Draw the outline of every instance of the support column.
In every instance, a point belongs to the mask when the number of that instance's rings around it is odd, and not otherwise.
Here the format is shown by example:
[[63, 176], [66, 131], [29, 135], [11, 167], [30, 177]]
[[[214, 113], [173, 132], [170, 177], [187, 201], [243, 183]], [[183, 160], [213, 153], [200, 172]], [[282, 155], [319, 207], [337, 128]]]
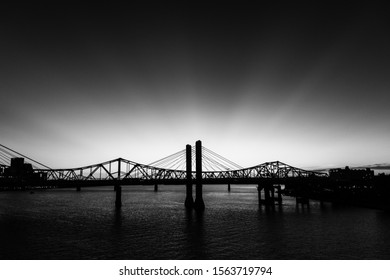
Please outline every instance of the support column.
[[260, 208], [262, 204], [262, 203], [261, 188], [259, 183], [257, 187], [258, 195], [258, 202]]
[[300, 203], [302, 206], [303, 208], [305, 204], [306, 205], [308, 206], [306, 207], [310, 207], [309, 202], [309, 198], [304, 196], [296, 196], [296, 205], [298, 206]]
[[278, 204], [281, 205], [282, 203], [282, 195], [281, 190], [281, 186], [280, 183], [277, 187], [278, 194], [277, 201], [278, 199]]
[[194, 205], [194, 203], [192, 193], [192, 149], [191, 145], [186, 145], [186, 181], [187, 179], [186, 188], [186, 192], [185, 207], [188, 209], [192, 209]]
[[[76, 188], [77, 191], [81, 191], [81, 186], [79, 183]], [[81, 179], [83, 176], [83, 169], [81, 169], [79, 174]]]
[[115, 206], [117, 209], [121, 208], [122, 204], [121, 199], [121, 187], [118, 183], [118, 185], [116, 185], [116, 195]]
[[270, 192], [269, 185], [267, 184], [265, 184], [264, 188], [265, 204], [266, 205], [270, 205]]
[[231, 190], [231, 186], [229, 182], [228, 187], [228, 192], [232, 191]]
[[116, 198], [115, 202], [115, 206], [117, 209], [121, 208], [122, 204], [121, 199], [121, 188], [120, 183], [121, 165], [121, 160], [119, 157], [118, 162], [118, 173], [117, 182], [115, 186]]
[[158, 190], [158, 184], [155, 184], [154, 187], [154, 191], [157, 192]]
[[298, 204], [296, 205], [301, 204], [303, 208], [304, 205], [307, 205], [307, 207], [310, 207], [309, 202], [309, 196], [307, 190], [307, 186], [305, 185], [300, 185], [296, 194], [296, 202]]
[[199, 139], [196, 143], [196, 196], [194, 206], [195, 210], [199, 211], [203, 211], [205, 208], [205, 206], [202, 195], [202, 147], [201, 142]]

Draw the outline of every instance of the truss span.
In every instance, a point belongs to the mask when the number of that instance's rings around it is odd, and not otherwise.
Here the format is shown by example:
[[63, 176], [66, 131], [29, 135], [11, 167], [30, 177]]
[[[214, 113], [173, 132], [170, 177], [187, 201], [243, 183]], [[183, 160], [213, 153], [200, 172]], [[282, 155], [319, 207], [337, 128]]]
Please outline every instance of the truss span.
[[138, 163], [121, 158], [116, 159], [97, 164], [77, 168], [55, 169], [36, 169], [35, 172], [46, 173], [46, 180], [83, 180], [87, 181], [92, 180], [129, 180], [133, 179], [142, 180], [157, 180], [178, 179], [182, 180], [186, 179], [186, 172], [182, 170], [178, 170], [166, 169]]
[[[152, 181], [156, 182], [167, 181], [175, 181], [173, 180], [183, 181], [187, 179], [185, 170], [178, 170], [162, 168], [149, 165], [141, 164], [127, 160], [122, 158], [118, 158], [110, 161], [78, 168], [58, 169], [35, 169], [33, 172], [44, 173], [46, 180], [85, 181], [98, 181], [125, 180], [129, 181], [133, 180], [138, 182], [145, 181]], [[281, 179], [290, 178], [319, 177], [327, 176], [327, 174], [318, 172], [303, 170], [278, 161], [273, 162], [267, 162], [253, 167], [234, 170], [212, 171], [206, 171], [202, 172], [202, 179], [207, 180], [208, 182], [224, 180], [257, 179]], [[196, 178], [196, 173], [194, 170], [191, 177], [194, 181]]]
[[229, 171], [223, 171], [203, 172], [202, 178], [207, 179], [213, 179], [211, 178], [220, 179], [277, 179], [294, 178], [313, 177], [311, 176], [319, 177], [323, 177], [328, 175], [325, 173], [310, 171], [294, 167], [279, 161], [275, 161], [273, 162], [268, 162], [258, 165], [252, 167]]

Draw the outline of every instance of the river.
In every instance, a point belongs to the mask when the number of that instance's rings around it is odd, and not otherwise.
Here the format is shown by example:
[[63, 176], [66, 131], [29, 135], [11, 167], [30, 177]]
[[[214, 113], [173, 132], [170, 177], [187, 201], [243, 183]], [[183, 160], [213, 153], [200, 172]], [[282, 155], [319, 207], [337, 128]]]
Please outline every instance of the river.
[[185, 186], [167, 186], [161, 185], [158, 192], [153, 192], [153, 186], [122, 186], [122, 207], [119, 211], [115, 210], [115, 193], [112, 187], [83, 188], [80, 192], [70, 189], [35, 190], [33, 194], [28, 191], [0, 191], [0, 259], [187, 259], [368, 259], [390, 259], [390, 215], [380, 210], [335, 205], [328, 203], [322, 204], [311, 200], [309, 207], [297, 207], [294, 198], [284, 196], [282, 206], [268, 209], [263, 206], [259, 208], [256, 186], [232, 186], [231, 192], [227, 192], [227, 186], [204, 186], [204, 198], [206, 209], [203, 214], [198, 214], [193, 211], [186, 211], [184, 207]]

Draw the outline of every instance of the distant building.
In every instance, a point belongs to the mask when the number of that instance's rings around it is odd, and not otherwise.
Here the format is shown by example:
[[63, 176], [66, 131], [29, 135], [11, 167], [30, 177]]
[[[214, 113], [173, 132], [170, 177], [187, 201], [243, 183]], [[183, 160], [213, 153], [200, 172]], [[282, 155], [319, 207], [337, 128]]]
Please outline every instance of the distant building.
[[24, 158], [12, 158], [10, 167], [6, 168], [4, 174], [8, 177], [24, 177], [29, 176], [33, 174], [33, 170], [32, 165], [28, 163], [24, 163]]
[[8, 166], [2, 165], [0, 165], [0, 177], [4, 176], [5, 171], [7, 167]]
[[374, 171], [369, 168], [363, 169], [350, 169], [347, 165], [344, 170], [340, 168], [334, 169], [330, 169], [329, 172], [329, 176], [331, 179], [338, 180], [370, 180], [374, 178]]

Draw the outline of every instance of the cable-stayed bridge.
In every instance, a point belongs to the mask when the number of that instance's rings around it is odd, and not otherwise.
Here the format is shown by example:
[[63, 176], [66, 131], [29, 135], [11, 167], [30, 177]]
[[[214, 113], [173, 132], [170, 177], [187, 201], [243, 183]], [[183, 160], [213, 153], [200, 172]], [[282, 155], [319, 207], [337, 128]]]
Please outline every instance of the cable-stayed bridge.
[[[275, 200], [275, 189], [278, 193], [277, 201], [281, 202], [281, 184], [300, 185], [318, 184], [319, 179], [328, 177], [326, 173], [305, 170], [277, 161], [264, 163], [248, 168], [244, 168], [207, 148], [202, 146], [199, 140], [194, 148], [189, 145], [183, 150], [149, 164], [140, 164], [127, 159], [119, 158], [101, 163], [76, 168], [54, 169], [23, 155], [0, 144], [0, 172], [3, 184], [39, 186], [76, 187], [79, 191], [81, 187], [92, 186], [115, 185], [120, 200], [121, 185], [154, 185], [156, 191], [159, 184], [167, 184], [186, 185], [187, 194], [186, 206], [191, 207], [198, 204], [199, 208], [204, 208], [202, 193], [202, 184], [227, 184], [230, 192], [230, 184], [257, 184], [259, 191], [259, 201]], [[196, 185], [196, 198], [193, 202], [192, 185]], [[264, 191], [265, 199], [261, 198], [260, 190]], [[11, 163], [7, 166], [7, 161]]]
[[[342, 168], [332, 169], [327, 173], [305, 170], [289, 165], [279, 161], [267, 162], [251, 167], [245, 168], [202, 146], [201, 142], [197, 141], [195, 147], [187, 144], [185, 149], [157, 161], [147, 164], [141, 164], [127, 159], [119, 158], [101, 163], [75, 168], [54, 169], [0, 144], [0, 190], [14, 190], [30, 188], [65, 187], [75, 188], [79, 191], [82, 187], [115, 185], [116, 195], [116, 206], [121, 207], [121, 187], [128, 185], [154, 185], [154, 190], [158, 191], [158, 185], [185, 185], [186, 189], [185, 207], [201, 210], [205, 208], [202, 193], [203, 185], [214, 184], [226, 184], [230, 192], [230, 184], [252, 184], [257, 185], [259, 205], [267, 205], [282, 204], [282, 194], [288, 194], [296, 197], [298, 203], [308, 205], [309, 198], [324, 201], [332, 201], [377, 207], [382, 207], [390, 210], [390, 202], [384, 198], [390, 197], [390, 176], [380, 175], [374, 176], [374, 172], [368, 168], [364, 169], [356, 169]], [[193, 186], [195, 186], [195, 200], [193, 196]]]
[[[187, 169], [186, 162], [188, 156], [185, 149], [169, 156], [149, 164], [142, 164], [128, 160], [123, 158], [119, 158], [104, 162], [81, 167], [69, 168], [53, 169], [27, 157], [20, 154], [15, 155], [24, 157], [27, 162], [32, 162], [32, 172], [36, 174], [40, 174], [48, 184], [60, 183], [64, 181], [72, 182], [75, 181], [82, 181], [92, 186], [94, 182], [98, 185], [112, 184], [112, 181], [121, 181], [131, 184], [163, 184], [167, 183], [172, 184], [182, 184], [184, 180], [188, 179], [187, 173], [190, 171], [192, 181], [197, 179], [195, 168], [196, 164], [195, 147], [192, 147], [190, 152], [191, 166], [190, 170]], [[326, 173], [305, 170], [297, 168], [279, 161], [267, 162], [248, 168], [244, 168], [237, 164], [202, 146], [201, 149], [201, 163], [202, 167], [201, 178], [209, 184], [225, 182], [238, 183], [247, 183], [254, 182], [259, 179], [278, 179], [320, 177], [328, 176]], [[12, 152], [6, 151], [6, 146], [0, 146], [0, 167], [8, 168], [7, 161], [10, 162], [15, 156]]]

